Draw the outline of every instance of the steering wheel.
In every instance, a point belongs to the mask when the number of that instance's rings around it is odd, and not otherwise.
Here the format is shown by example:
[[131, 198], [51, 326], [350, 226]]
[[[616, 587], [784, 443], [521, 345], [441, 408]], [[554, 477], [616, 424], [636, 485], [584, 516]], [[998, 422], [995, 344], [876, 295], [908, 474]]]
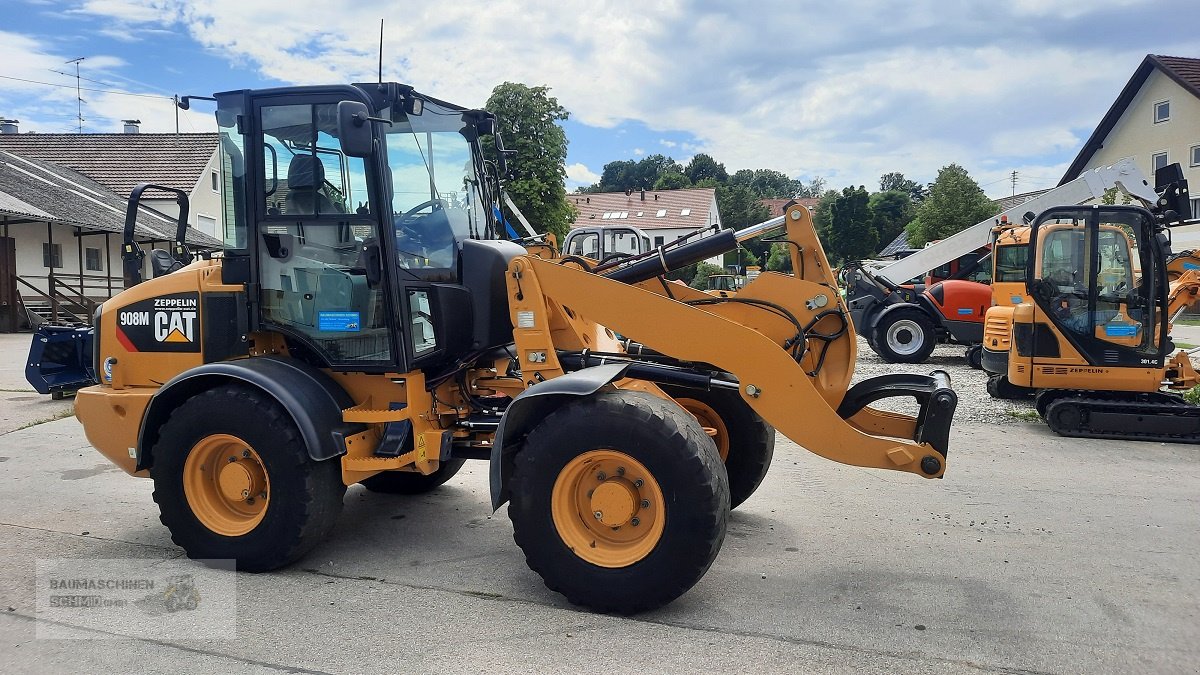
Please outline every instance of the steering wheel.
[[394, 227], [408, 239], [414, 240], [417, 242], [421, 242], [421, 233], [415, 230], [409, 226], [410, 221], [414, 221], [416, 214], [425, 209], [432, 207], [432, 211], [435, 212], [446, 209], [449, 205], [446, 201], [439, 198], [425, 201], [410, 209], [394, 219]]

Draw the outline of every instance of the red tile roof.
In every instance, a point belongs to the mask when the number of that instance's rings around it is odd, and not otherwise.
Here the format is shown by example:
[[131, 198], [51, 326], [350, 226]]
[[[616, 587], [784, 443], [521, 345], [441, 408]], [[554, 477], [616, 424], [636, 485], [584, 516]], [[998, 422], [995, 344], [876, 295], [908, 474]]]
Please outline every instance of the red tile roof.
[[595, 226], [613, 224], [625, 224], [643, 228], [686, 228], [695, 229], [707, 226], [713, 221], [720, 222], [716, 213], [710, 220], [710, 209], [715, 210], [715, 188], [694, 188], [692, 189], [601, 193], [569, 194], [567, 199], [579, 212], [573, 227]]
[[155, 133], [121, 134], [56, 134], [26, 133], [0, 135], [0, 149], [31, 159], [51, 162], [81, 173], [123, 197], [127, 197], [138, 183], [149, 182], [190, 192], [197, 184], [202, 172], [217, 149], [218, 135], [214, 133], [159, 134]]
[[783, 207], [794, 201], [812, 212], [820, 201], [819, 198], [798, 198], [794, 199], [764, 199], [760, 202], [768, 208], [770, 217], [783, 216]]

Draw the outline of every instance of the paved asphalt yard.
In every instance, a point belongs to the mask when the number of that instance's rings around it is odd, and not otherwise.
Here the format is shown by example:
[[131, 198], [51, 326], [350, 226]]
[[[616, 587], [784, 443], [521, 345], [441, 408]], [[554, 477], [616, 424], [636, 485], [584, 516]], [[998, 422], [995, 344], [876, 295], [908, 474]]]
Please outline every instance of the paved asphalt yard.
[[485, 464], [472, 464], [440, 492], [414, 498], [377, 495], [352, 487], [336, 535], [295, 566], [274, 573], [237, 576], [237, 639], [219, 642], [176, 640], [36, 640], [33, 573], [37, 558], [179, 558], [159, 521], [149, 481], [126, 477], [89, 447], [74, 417], [16, 428], [61, 414], [62, 406], [20, 390], [26, 336], [0, 336], [0, 389], [5, 425], [0, 436], [0, 669], [6, 672], [623, 672], [645, 674], [660, 672], [1195, 672], [1200, 656], [1200, 453], [1196, 446], [1063, 440], [1035, 423], [955, 426], [947, 479], [938, 481], [837, 465], [780, 441], [771, 473], [760, 491], [732, 515], [724, 548], [709, 573], [693, 590], [666, 608], [631, 619], [574, 610], [527, 569], [504, 512], [488, 512]]

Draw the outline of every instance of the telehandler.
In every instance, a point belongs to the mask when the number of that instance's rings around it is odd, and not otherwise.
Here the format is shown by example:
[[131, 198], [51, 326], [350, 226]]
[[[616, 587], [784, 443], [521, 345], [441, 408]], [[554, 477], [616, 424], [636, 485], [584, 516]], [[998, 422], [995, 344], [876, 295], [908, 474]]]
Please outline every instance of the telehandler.
[[[225, 249], [170, 273], [170, 261], [160, 260], [153, 279], [141, 282], [141, 251], [126, 237], [127, 288], [97, 310], [94, 358], [100, 384], [80, 390], [75, 408], [91, 443], [124, 471], [152, 478], [161, 520], [190, 558], [233, 559], [242, 571], [274, 570], [301, 557], [334, 529], [346, 487], [410, 494], [432, 490], [453, 476], [467, 459], [488, 460], [492, 508], [508, 503], [516, 541], [549, 588], [593, 610], [633, 613], [669, 603], [701, 579], [722, 546], [729, 510], [752, 495], [770, 466], [776, 429], [813, 453], [844, 463], [937, 478], [945, 471], [949, 429], [957, 399], [946, 374], [888, 375], [851, 386], [856, 340], [807, 210], [800, 208], [741, 232], [726, 231], [606, 262], [557, 254], [551, 237], [503, 240], [494, 215], [506, 156], [493, 114], [452, 105], [394, 83], [230, 91], [215, 95], [225, 196]], [[742, 241], [783, 228], [796, 274], [763, 273], [731, 299], [663, 281], [668, 271], [732, 250]], [[868, 404], [892, 396], [912, 397], [920, 408], [916, 416], [877, 411]], [[174, 258], [183, 264], [192, 256], [179, 241]], [[484, 143], [494, 143], [496, 161], [485, 159]]]
[[[1036, 410], [1056, 433], [1068, 436], [1197, 443], [1200, 439], [1200, 407], [1191, 405], [1178, 393], [1199, 383], [1188, 352], [1176, 351], [1169, 335], [1173, 319], [1195, 300], [1200, 289], [1200, 271], [1185, 268], [1170, 252], [1168, 228], [1189, 218], [1188, 188], [1178, 164], [1161, 169], [1156, 176], [1158, 199], [1142, 206], [1109, 205], [1053, 207], [1036, 216], [1025, 231], [1012, 234], [1029, 242], [1024, 279], [1028, 300], [1013, 307], [994, 307], [988, 312], [983, 364], [993, 380], [1002, 379], [1005, 388], [989, 392], [1004, 397], [1037, 390]], [[1169, 281], [1168, 270], [1173, 265], [1180, 269], [1177, 278]]]

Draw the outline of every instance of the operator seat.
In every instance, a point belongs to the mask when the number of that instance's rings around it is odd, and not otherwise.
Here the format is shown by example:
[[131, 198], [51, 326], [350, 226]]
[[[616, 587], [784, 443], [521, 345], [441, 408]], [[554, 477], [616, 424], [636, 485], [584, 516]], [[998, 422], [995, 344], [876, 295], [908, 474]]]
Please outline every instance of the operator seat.
[[337, 212], [332, 203], [320, 190], [324, 184], [324, 167], [314, 156], [305, 154], [293, 157], [288, 168], [287, 187], [288, 191], [285, 201], [284, 214], [293, 215]]

